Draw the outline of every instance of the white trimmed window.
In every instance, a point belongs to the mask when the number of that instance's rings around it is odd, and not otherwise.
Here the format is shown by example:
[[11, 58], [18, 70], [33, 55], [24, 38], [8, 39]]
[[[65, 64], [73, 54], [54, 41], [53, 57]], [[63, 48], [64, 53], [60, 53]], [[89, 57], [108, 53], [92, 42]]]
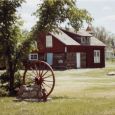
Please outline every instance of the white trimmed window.
[[88, 37], [81, 37], [81, 43], [85, 44], [89, 44], [90, 42], [90, 38]]
[[53, 47], [52, 38], [52, 36], [51, 35], [47, 35], [46, 38], [46, 47]]
[[94, 50], [94, 63], [100, 63], [100, 50]]
[[29, 54], [29, 60], [38, 60], [38, 54], [36, 53], [33, 53]]

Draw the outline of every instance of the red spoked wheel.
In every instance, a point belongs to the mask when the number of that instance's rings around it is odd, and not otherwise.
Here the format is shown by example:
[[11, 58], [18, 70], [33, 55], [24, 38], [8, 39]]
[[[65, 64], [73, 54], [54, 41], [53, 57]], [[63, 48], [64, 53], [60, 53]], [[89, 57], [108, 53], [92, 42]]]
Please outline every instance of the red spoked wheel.
[[34, 80], [37, 79], [37, 84], [40, 85], [41, 88], [45, 90], [46, 94], [46, 98], [47, 97], [50, 95], [54, 88], [55, 84], [55, 78], [53, 70], [51, 66], [47, 63], [43, 61], [31, 61], [33, 62], [28, 62], [25, 66], [25, 71], [23, 77], [23, 84], [30, 84], [36, 81]]

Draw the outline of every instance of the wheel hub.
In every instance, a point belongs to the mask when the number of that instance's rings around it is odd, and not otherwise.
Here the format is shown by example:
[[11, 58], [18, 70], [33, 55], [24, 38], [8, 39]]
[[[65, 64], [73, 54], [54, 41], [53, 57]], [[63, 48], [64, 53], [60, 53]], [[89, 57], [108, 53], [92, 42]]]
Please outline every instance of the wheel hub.
[[37, 85], [41, 85], [43, 82], [43, 78], [41, 77], [35, 77], [35, 82]]

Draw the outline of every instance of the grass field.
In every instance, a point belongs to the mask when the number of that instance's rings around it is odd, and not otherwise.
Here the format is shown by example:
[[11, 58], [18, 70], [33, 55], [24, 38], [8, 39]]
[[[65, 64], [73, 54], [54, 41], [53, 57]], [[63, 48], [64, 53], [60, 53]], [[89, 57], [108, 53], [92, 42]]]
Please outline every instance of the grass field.
[[42, 103], [32, 102], [18, 102], [12, 101], [16, 98], [7, 97], [3, 98], [0, 98], [0, 115], [115, 115], [115, 76], [107, 76], [107, 73], [111, 71], [115, 71], [115, 63], [110, 63], [112, 64], [108, 64], [106, 68], [100, 69], [83, 69], [73, 70], [59, 71], [55, 71], [56, 81], [56, 85], [54, 90], [50, 97], [52, 97], [52, 100], [45, 103], [41, 102]]

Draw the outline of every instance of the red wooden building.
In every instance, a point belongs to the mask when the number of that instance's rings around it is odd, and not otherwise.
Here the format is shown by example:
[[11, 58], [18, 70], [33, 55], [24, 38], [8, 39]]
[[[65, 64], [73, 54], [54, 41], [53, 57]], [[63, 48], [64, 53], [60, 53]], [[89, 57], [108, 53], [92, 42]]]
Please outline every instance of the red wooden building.
[[51, 32], [47, 35], [43, 33], [39, 36], [38, 46], [39, 48], [39, 52], [35, 52], [30, 54], [29, 57], [30, 60], [43, 60], [47, 62], [54, 68], [59, 69], [78, 68], [100, 68], [105, 67], [105, 55], [104, 51], [105, 47], [105, 44], [100, 41], [96, 38], [87, 32], [88, 31], [81, 30], [76, 33], [74, 30], [70, 29], [57, 29], [58, 31], [58, 33], [54, 32]]

